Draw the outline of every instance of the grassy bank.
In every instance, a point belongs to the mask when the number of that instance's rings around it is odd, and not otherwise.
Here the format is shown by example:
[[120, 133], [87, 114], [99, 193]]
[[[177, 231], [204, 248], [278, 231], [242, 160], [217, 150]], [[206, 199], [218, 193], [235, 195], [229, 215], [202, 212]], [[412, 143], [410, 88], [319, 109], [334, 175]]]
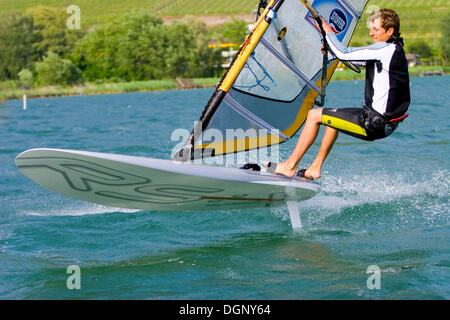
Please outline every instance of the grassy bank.
[[[60, 86], [52, 86], [32, 88], [28, 89], [20, 88], [17, 82], [12, 81], [0, 83], [0, 100], [20, 99], [25, 95], [30, 98], [37, 97], [71, 96], [76, 95], [107, 94], [115, 94], [120, 93], [183, 89], [207, 87], [215, 87], [221, 78], [193, 78], [195, 79], [175, 80], [157, 80], [109, 83], [86, 83], [83, 85], [66, 87]], [[331, 81], [356, 80], [363, 80], [365, 76], [364, 70], [359, 74], [347, 69], [339, 71], [335, 71]], [[440, 71], [444, 74], [450, 74], [450, 66], [442, 67], [423, 66], [410, 68], [409, 71], [411, 76], [421, 76], [425, 72], [429, 72]]]
[[139, 81], [110, 83], [95, 83], [89, 82], [82, 85], [70, 86], [50, 86], [31, 88], [24, 88], [16, 81], [0, 82], [0, 100], [20, 99], [25, 95], [30, 98], [43, 97], [66, 96], [81, 95], [104, 94], [111, 94], [133, 92], [139, 92], [165, 90], [186, 89], [208, 87], [214, 87], [219, 82], [220, 78], [196, 78], [192, 79], [184, 79], [180, 81], [176, 79]]
[[140, 81], [111, 83], [85, 83], [84, 85], [70, 86], [50, 86], [33, 88], [27, 89], [18, 87], [18, 83], [3, 83], [3, 88], [0, 82], [0, 100], [11, 99], [21, 99], [25, 93], [29, 98], [36, 97], [68, 96], [75, 95], [107, 94], [132, 92], [149, 91], [163, 90], [178, 89], [178, 85], [172, 80], [150, 80], [148, 81]]

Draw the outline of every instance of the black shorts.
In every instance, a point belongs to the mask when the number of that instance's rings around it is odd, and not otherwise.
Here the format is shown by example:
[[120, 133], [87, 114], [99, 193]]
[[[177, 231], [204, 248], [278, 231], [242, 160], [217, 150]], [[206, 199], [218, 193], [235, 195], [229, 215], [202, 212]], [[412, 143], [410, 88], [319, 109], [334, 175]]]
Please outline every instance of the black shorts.
[[363, 140], [370, 141], [387, 137], [396, 129], [397, 125], [396, 123], [391, 123], [378, 113], [372, 109], [367, 107], [362, 108], [343, 108], [339, 109], [323, 108], [322, 113], [322, 124], [336, 129], [339, 131]]

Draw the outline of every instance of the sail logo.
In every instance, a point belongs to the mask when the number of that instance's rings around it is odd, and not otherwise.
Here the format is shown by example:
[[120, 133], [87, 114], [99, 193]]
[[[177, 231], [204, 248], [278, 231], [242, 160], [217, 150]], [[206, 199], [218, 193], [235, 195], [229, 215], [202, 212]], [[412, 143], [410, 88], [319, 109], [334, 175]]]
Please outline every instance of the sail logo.
[[[343, 41], [352, 22], [355, 17], [342, 2], [345, 2], [341, 0], [315, 0], [313, 4], [314, 9], [318, 12], [321, 17], [327, 18], [328, 23], [331, 27], [335, 33], [339, 41]], [[316, 29], [319, 34], [321, 33], [312, 14], [308, 10], [305, 19], [310, 25]]]
[[331, 13], [329, 18], [329, 22], [330, 26], [335, 27], [333, 28], [335, 32], [335, 33], [339, 33], [345, 30], [347, 26], [347, 21], [346, 16], [342, 11], [338, 9], [334, 9]]

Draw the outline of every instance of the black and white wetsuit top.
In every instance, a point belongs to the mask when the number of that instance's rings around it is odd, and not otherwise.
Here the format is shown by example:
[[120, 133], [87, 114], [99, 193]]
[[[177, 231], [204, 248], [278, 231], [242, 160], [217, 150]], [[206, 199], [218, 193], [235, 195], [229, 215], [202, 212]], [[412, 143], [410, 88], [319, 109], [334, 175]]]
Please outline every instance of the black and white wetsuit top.
[[341, 44], [334, 33], [328, 33], [326, 37], [331, 50], [338, 59], [346, 61], [366, 62], [365, 104], [390, 120], [404, 115], [408, 108], [410, 103], [410, 96], [408, 66], [406, 57], [402, 45], [402, 41], [395, 38], [391, 38], [386, 42], [379, 42], [366, 47], [346, 47]]

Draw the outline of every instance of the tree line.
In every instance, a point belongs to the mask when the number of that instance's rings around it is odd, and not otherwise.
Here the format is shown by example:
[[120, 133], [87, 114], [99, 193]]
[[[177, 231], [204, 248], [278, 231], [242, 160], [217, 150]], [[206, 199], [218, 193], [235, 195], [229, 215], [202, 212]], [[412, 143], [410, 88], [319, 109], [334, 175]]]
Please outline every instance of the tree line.
[[[164, 24], [161, 18], [142, 10], [135, 10], [125, 13], [121, 18], [87, 30], [69, 29], [66, 24], [68, 14], [62, 9], [39, 6], [28, 10], [26, 14], [13, 13], [0, 16], [0, 81], [11, 80], [18, 80], [20, 84], [25, 86], [58, 84], [69, 85], [86, 81], [125, 81], [159, 79], [182, 77], [188, 78], [201, 77], [217, 77], [223, 72], [221, 68], [222, 60], [220, 49], [207, 46], [210, 41], [240, 43], [246, 38], [247, 26], [243, 20], [234, 20], [216, 29], [207, 28], [205, 24], [194, 20], [187, 23], [175, 22], [169, 25]], [[442, 19], [441, 55], [444, 62], [448, 63], [450, 56], [450, 11]], [[425, 58], [431, 49], [424, 44], [419, 43], [408, 47], [409, 52], [419, 53]]]
[[62, 9], [39, 6], [30, 10], [24, 15], [17, 13], [0, 16], [0, 81], [17, 80], [24, 86], [61, 84], [69, 85], [86, 81], [125, 81], [159, 79], [181, 77], [218, 77], [222, 72], [221, 65], [222, 59], [220, 49], [208, 47], [211, 40], [241, 43], [245, 38], [247, 27], [243, 21], [234, 20], [222, 27], [219, 31], [208, 29], [204, 23], [192, 20], [188, 24], [176, 22], [169, 25], [163, 24], [162, 19], [142, 10], [126, 12], [120, 20], [115, 20], [87, 31], [66, 28], [68, 14]]

